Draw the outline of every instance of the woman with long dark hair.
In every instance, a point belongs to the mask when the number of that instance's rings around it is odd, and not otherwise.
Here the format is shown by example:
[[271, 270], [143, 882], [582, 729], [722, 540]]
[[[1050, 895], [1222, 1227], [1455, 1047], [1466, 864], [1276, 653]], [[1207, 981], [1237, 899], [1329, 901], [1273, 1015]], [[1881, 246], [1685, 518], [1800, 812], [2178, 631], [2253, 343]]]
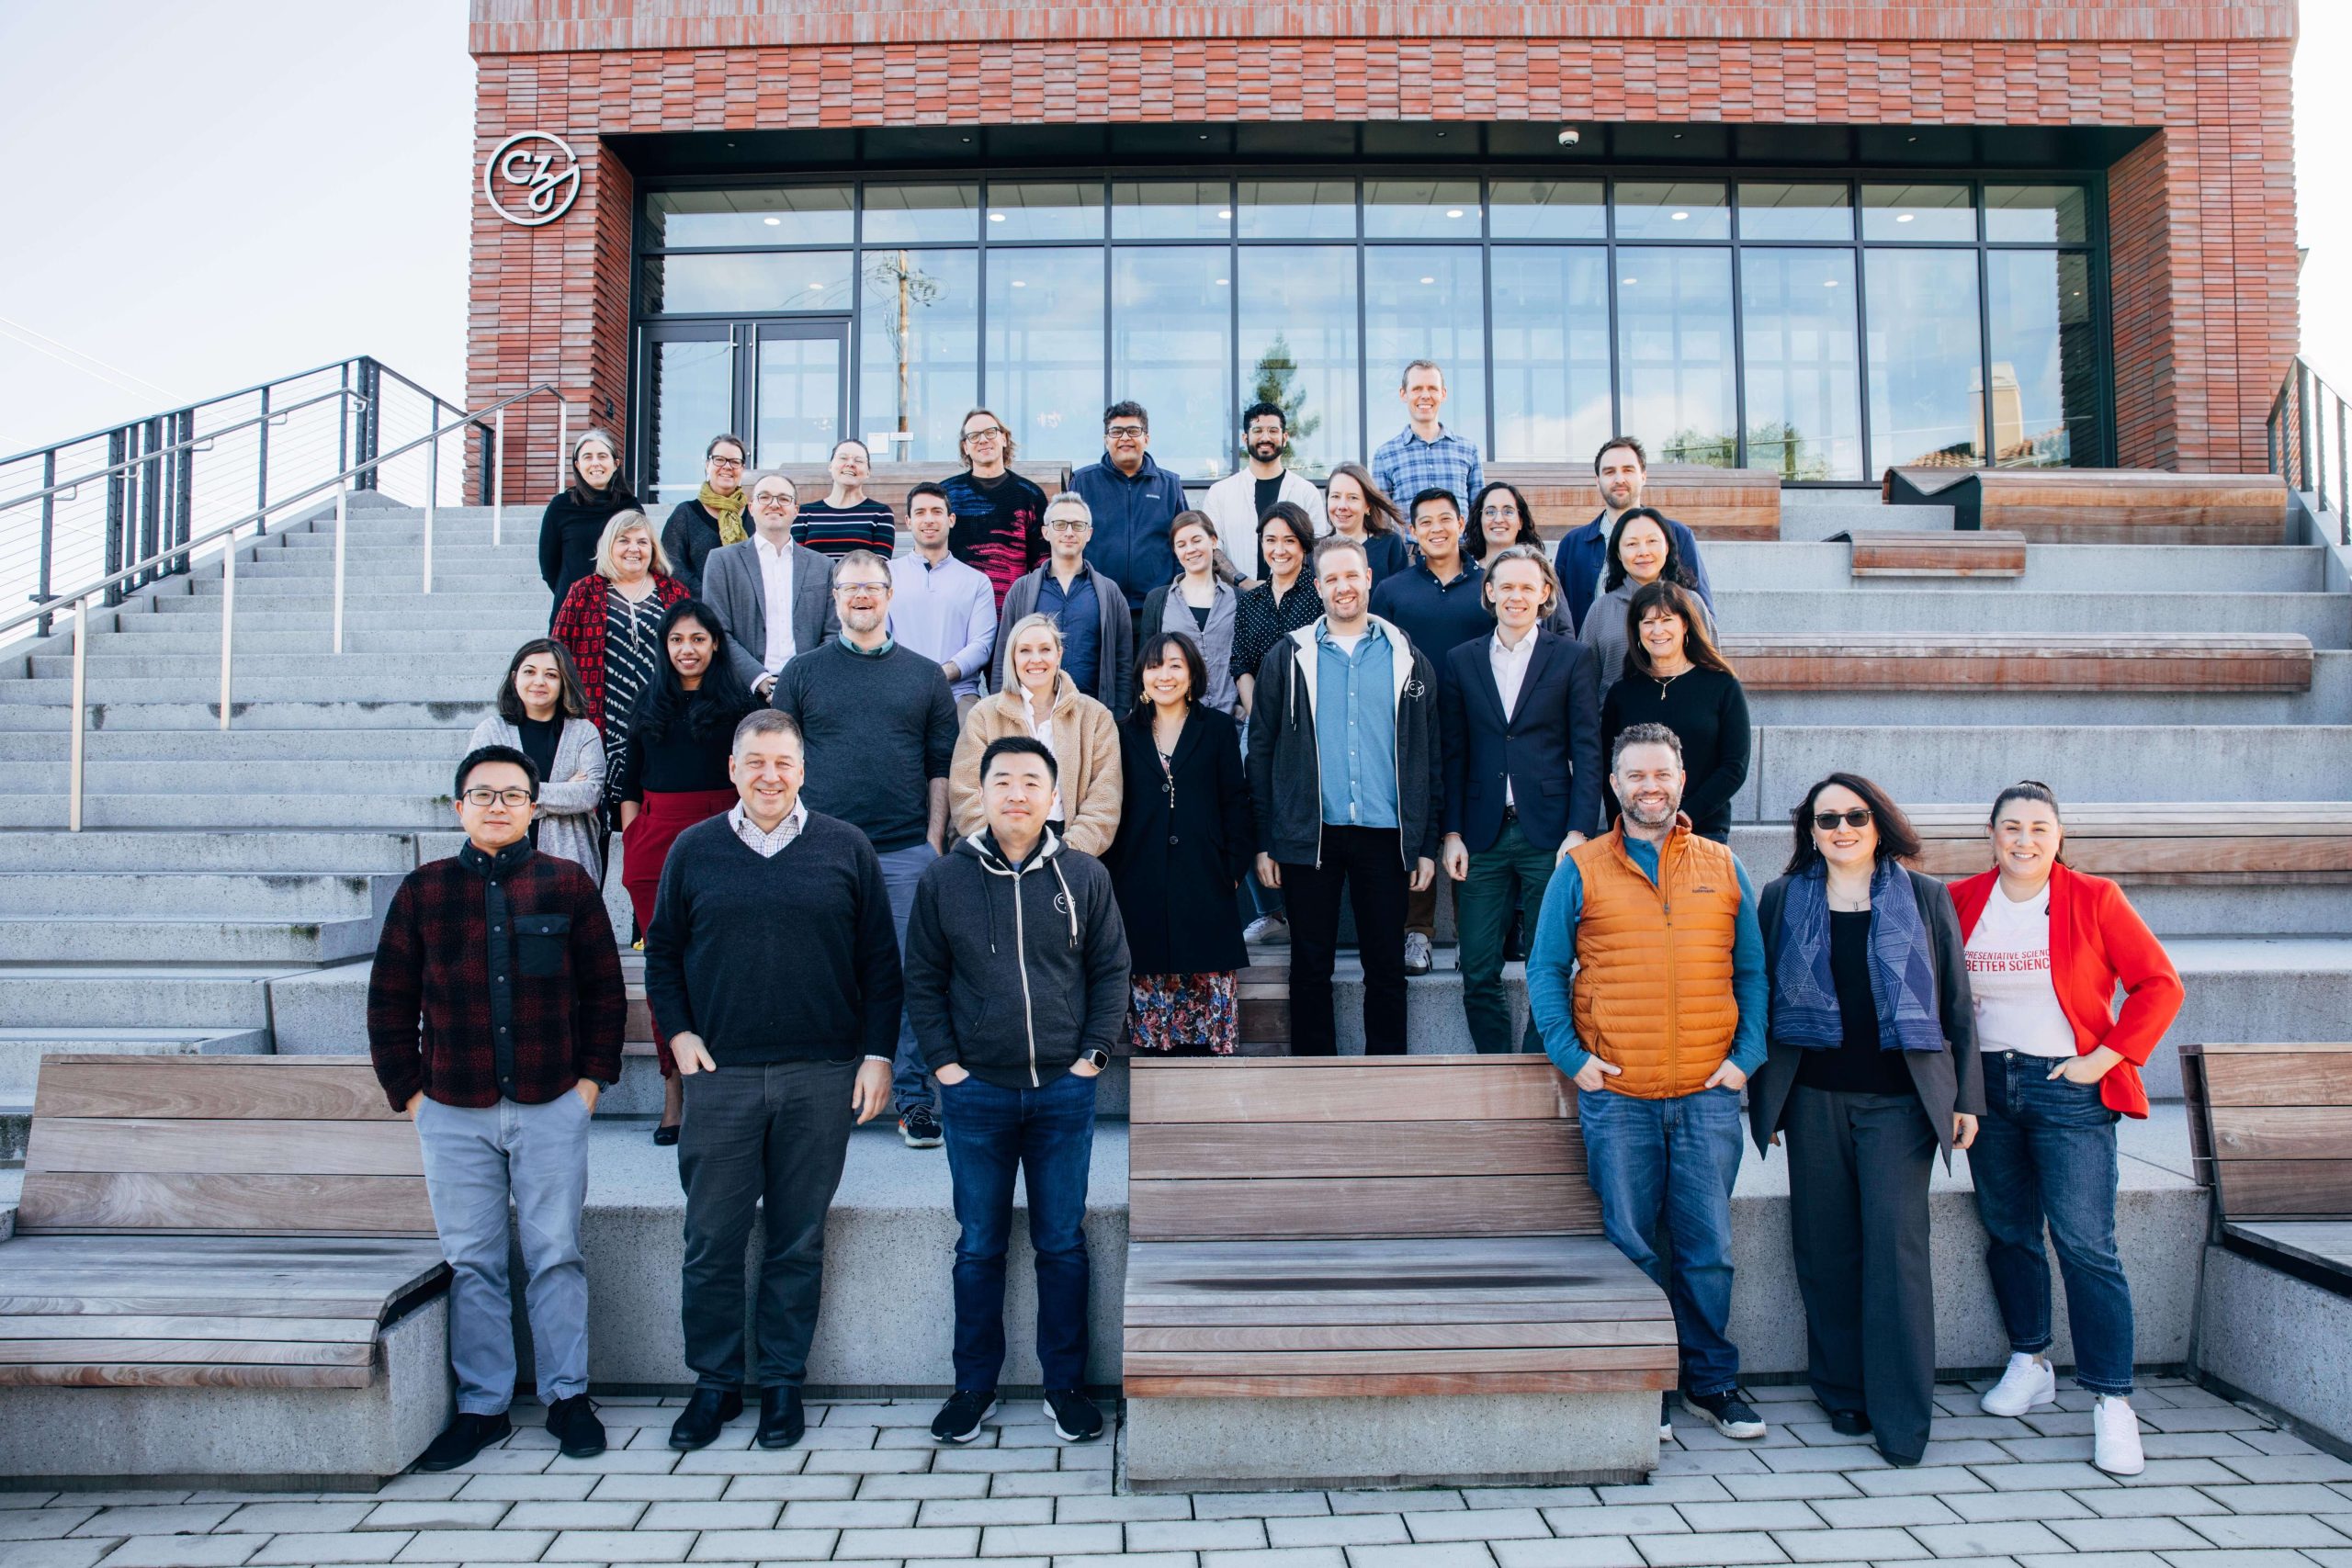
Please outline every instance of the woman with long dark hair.
[[1635, 507], [1622, 513], [1611, 533], [1606, 549], [1602, 592], [1587, 611], [1578, 636], [1596, 651], [1602, 691], [1606, 692], [1622, 673], [1627, 649], [1634, 638], [1626, 615], [1634, 592], [1660, 580], [1691, 590], [1698, 615], [1712, 637], [1716, 631], [1711, 615], [1696, 597], [1696, 580], [1681, 555], [1663, 514], [1649, 507]]
[[1810, 1384], [1837, 1433], [1872, 1436], [1882, 1454], [1897, 1466], [1917, 1464], [1929, 1436], [1936, 1358], [1928, 1193], [1933, 1161], [1975, 1141], [1985, 1100], [1959, 917], [1943, 883], [1901, 863], [1919, 855], [1922, 841], [1884, 790], [1861, 775], [1838, 772], [1816, 783], [1792, 814], [1795, 840], [1785, 872], [1758, 897], [1770, 998], [1768, 1057], [1748, 1083], [1751, 1133], [1761, 1152], [1786, 1132], [1795, 1269], [1807, 1316]]
[[[1275, 502], [1259, 523], [1258, 551], [1266, 577], [1240, 596], [1230, 668], [1238, 693], [1237, 720], [1246, 723], [1255, 690], [1257, 673], [1265, 655], [1278, 638], [1315, 621], [1325, 611], [1310, 564], [1315, 542], [1313, 525], [1305, 510], [1293, 502]], [[1244, 879], [1256, 913], [1245, 933], [1248, 942], [1279, 943], [1288, 942], [1288, 928], [1281, 894], [1251, 875]], [[1379, 494], [1366, 475], [1363, 482], [1368, 495]]]
[[612, 514], [639, 507], [621, 470], [616, 439], [601, 429], [591, 427], [575, 439], [568, 457], [570, 481], [545, 507], [538, 542], [540, 573], [553, 593], [550, 625], [574, 582], [594, 572], [598, 543]]
[[[724, 655], [724, 630], [714, 610], [690, 597], [674, 603], [662, 615], [657, 635], [665, 655], [655, 680], [640, 698], [628, 727], [627, 750], [615, 791], [623, 835], [623, 878], [640, 932], [650, 925], [662, 868], [671, 845], [684, 829], [730, 809], [739, 799], [728, 769], [735, 727], [758, 704]], [[655, 1024], [657, 1049], [665, 1088], [665, 1107], [655, 1142], [673, 1145], [682, 1104], [675, 1066], [657, 1018]]]
[[[1514, 545], [1527, 545], [1551, 558], [1552, 551], [1540, 531], [1525, 495], [1514, 485], [1498, 479], [1487, 482], [1471, 501], [1463, 547], [1464, 553], [1483, 567], [1490, 556]], [[1539, 624], [1546, 630], [1572, 638], [1577, 633], [1564, 596], [1555, 595], [1555, 602]]]
[[2012, 1350], [2002, 1379], [1979, 1400], [1985, 1412], [2011, 1417], [2056, 1400], [2056, 1372], [2045, 1355], [2052, 1337], [2045, 1226], [2065, 1289], [2079, 1385], [2093, 1393], [2093, 1463], [2115, 1474], [2138, 1474], [2145, 1460], [2132, 1407], [2133, 1310], [2115, 1237], [2119, 1117], [2145, 1117], [2150, 1107], [2138, 1070], [2160, 1042], [2184, 1002], [2184, 986], [2162, 945], [2114, 882], [2074, 871], [2063, 863], [2064, 824], [2053, 791], [2030, 779], [2000, 791], [1987, 822], [1995, 866], [1951, 887], [1965, 946], [1979, 1041], [1987, 1057], [1984, 1125], [1970, 1159], [1978, 1213], [1990, 1237], [1985, 1262]]
[[[1601, 756], [1611, 756], [1617, 735], [1636, 723], [1661, 723], [1672, 729], [1682, 744], [1686, 778], [1682, 807], [1698, 834], [1727, 844], [1735, 796], [1750, 771], [1752, 736], [1748, 708], [1736, 671], [1715, 647], [1698, 595], [1671, 581], [1657, 579], [1633, 593], [1624, 613], [1631, 645], [1619, 677], [1602, 691]], [[1610, 791], [1604, 793], [1608, 816], [1613, 821], [1618, 806]]]
[[1181, 572], [1171, 582], [1151, 590], [1145, 599], [1138, 633], [1145, 641], [1159, 632], [1181, 632], [1193, 639], [1207, 671], [1207, 705], [1230, 715], [1238, 701], [1231, 669], [1239, 593], [1221, 556], [1216, 524], [1205, 512], [1188, 510], [1179, 513], [1170, 525], [1170, 541]]
[[495, 698], [495, 713], [479, 723], [469, 738], [469, 750], [489, 745], [509, 746], [523, 751], [537, 769], [540, 784], [529, 831], [532, 841], [539, 851], [579, 863], [600, 886], [605, 869], [602, 825], [607, 765], [598, 728], [587, 715], [587, 703], [576, 666], [569, 652], [551, 637], [528, 640], [516, 650]]
[[1206, 702], [1208, 666], [1197, 644], [1182, 631], [1148, 634], [1136, 661], [1137, 702], [1119, 726], [1124, 795], [1118, 831], [1104, 856], [1125, 920], [1132, 967], [1128, 1040], [1131, 1052], [1178, 1055], [1231, 1055], [1238, 1044], [1237, 973], [1248, 962], [1235, 894], [1255, 859], [1255, 833], [1237, 724]]

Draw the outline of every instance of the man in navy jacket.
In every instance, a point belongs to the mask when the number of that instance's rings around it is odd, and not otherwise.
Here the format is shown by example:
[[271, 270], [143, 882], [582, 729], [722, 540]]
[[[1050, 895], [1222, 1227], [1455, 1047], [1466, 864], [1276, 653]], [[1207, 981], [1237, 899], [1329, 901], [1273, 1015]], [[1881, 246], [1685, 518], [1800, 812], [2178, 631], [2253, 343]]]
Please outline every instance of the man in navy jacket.
[[1087, 552], [1088, 565], [1118, 582], [1125, 593], [1131, 614], [1138, 615], [1148, 593], [1172, 581], [1179, 572], [1171, 541], [1173, 519], [1187, 507], [1181, 477], [1157, 465], [1148, 455], [1148, 416], [1139, 403], [1125, 400], [1110, 405], [1104, 415], [1105, 455], [1102, 460], [1075, 471], [1070, 487], [1088, 502], [1095, 531]]
[[[1523, 931], [1532, 933], [1558, 857], [1598, 828], [1600, 809], [1600, 695], [1593, 650], [1539, 625], [1556, 601], [1557, 581], [1539, 547], [1515, 544], [1487, 563], [1485, 591], [1498, 616], [1494, 634], [1451, 649], [1440, 700], [1446, 792], [1442, 865], [1454, 882], [1464, 1010], [1475, 1045], [1482, 1054], [1510, 1051], [1509, 1007], [1501, 979], [1508, 930], [1516, 906]], [[1531, 1016], [1521, 1050], [1543, 1050]]]
[[[1613, 435], [1595, 455], [1596, 487], [1603, 508], [1599, 517], [1563, 535], [1554, 562], [1574, 627], [1579, 631], [1604, 574], [1609, 536], [1622, 513], [1642, 504], [1646, 478], [1645, 453], [1636, 438]], [[1694, 534], [1682, 523], [1668, 518], [1666, 525], [1679, 557], [1693, 571], [1697, 592], [1713, 614], [1712, 589]]]

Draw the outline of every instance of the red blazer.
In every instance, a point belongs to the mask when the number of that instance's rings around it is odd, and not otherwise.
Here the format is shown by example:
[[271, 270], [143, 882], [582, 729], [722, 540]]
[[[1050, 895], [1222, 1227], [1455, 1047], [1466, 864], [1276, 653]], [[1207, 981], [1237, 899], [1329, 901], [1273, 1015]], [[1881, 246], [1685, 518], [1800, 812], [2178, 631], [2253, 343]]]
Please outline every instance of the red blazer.
[[[2149, 1103], [2139, 1072], [2181, 1009], [2186, 993], [2179, 976], [2160, 943], [2114, 882], [2061, 866], [2052, 872], [2049, 932], [2052, 981], [2062, 1010], [2074, 1028], [2078, 1055], [2107, 1045], [2125, 1058], [2101, 1079], [2101, 1100], [2110, 1109], [2136, 1118], [2145, 1118]], [[1964, 943], [1970, 937], [1997, 882], [1997, 872], [1988, 871], [1951, 886]], [[2119, 983], [2127, 994], [2119, 1013], [2112, 1007]]]
[[[589, 710], [587, 716], [602, 734], [606, 731], [605, 652], [606, 639], [608, 581], [594, 572], [574, 583], [555, 613], [549, 635], [571, 653], [579, 672]], [[677, 580], [655, 572], [655, 601], [664, 609], [690, 593]], [[625, 725], [628, 715], [615, 716], [618, 724]]]

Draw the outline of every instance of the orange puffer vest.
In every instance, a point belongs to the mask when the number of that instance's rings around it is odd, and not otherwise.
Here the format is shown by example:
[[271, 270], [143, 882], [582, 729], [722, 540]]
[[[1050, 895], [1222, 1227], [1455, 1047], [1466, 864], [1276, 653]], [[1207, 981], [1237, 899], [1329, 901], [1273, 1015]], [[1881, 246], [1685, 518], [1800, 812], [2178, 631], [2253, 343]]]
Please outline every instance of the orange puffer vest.
[[1733, 951], [1741, 896], [1736, 863], [1728, 847], [1693, 834], [1688, 818], [1679, 818], [1661, 848], [1657, 886], [1629, 857], [1620, 827], [1571, 851], [1583, 883], [1583, 905], [1577, 926], [1573, 1014], [1578, 1038], [1587, 1048], [1622, 1071], [1603, 1080], [1610, 1089], [1650, 1100], [1694, 1094], [1729, 1054], [1738, 1017], [1733, 985]]

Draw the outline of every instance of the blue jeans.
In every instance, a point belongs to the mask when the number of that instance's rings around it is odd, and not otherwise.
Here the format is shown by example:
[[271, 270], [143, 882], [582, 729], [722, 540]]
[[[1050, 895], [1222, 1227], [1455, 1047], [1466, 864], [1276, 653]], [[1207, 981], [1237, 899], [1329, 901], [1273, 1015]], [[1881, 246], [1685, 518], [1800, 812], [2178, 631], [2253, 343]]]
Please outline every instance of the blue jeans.
[[[905, 955], [908, 925], [916, 887], [922, 872], [939, 857], [925, 840], [878, 855], [901, 961]], [[915, 1041], [910, 1013], [903, 1015], [893, 1061], [893, 1109], [901, 1117], [913, 1108], [932, 1105], [933, 1092], [927, 1069]]]
[[1737, 1384], [1738, 1352], [1725, 1335], [1732, 1296], [1730, 1197], [1741, 1161], [1744, 1129], [1739, 1093], [1726, 1089], [1706, 1089], [1680, 1098], [1641, 1100], [1606, 1089], [1577, 1094], [1589, 1183], [1600, 1201], [1604, 1231], [1613, 1245], [1667, 1292], [1677, 1327], [1682, 1391], [1701, 1396], [1728, 1392]]
[[2055, 1060], [2004, 1052], [1985, 1055], [1986, 1111], [1968, 1155], [1979, 1216], [1990, 1237], [1985, 1258], [2013, 1352], [2041, 1353], [2052, 1343], [2052, 1297], [2043, 1229], [2056, 1251], [2066, 1293], [2079, 1385], [2097, 1393], [2128, 1395], [2132, 1388], [2133, 1313], [2115, 1237], [2118, 1162], [2115, 1112], [2101, 1102], [2099, 1088], [2048, 1077]]
[[955, 1213], [960, 1227], [953, 1274], [956, 1314], [955, 1385], [958, 1390], [994, 1391], [1004, 1358], [1003, 1300], [1016, 1169], [1023, 1176], [1036, 1280], [1037, 1352], [1045, 1388], [1072, 1389], [1083, 1386], [1088, 1346], [1089, 1258], [1083, 1227], [1095, 1111], [1096, 1079], [1066, 1073], [1037, 1089], [1006, 1089], [970, 1077], [942, 1088], [943, 1115]]
[[509, 1265], [509, 1199], [526, 1273], [526, 1298], [541, 1400], [548, 1403], [585, 1393], [588, 1385], [587, 1285], [579, 1239], [587, 1174], [588, 1109], [578, 1094], [569, 1090], [537, 1106], [505, 1100], [488, 1108], [452, 1107], [427, 1098], [419, 1103], [415, 1118], [429, 1199], [442, 1248], [452, 1269], [450, 1354], [460, 1413], [495, 1416], [510, 1407], [517, 1369]]

